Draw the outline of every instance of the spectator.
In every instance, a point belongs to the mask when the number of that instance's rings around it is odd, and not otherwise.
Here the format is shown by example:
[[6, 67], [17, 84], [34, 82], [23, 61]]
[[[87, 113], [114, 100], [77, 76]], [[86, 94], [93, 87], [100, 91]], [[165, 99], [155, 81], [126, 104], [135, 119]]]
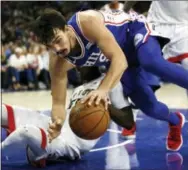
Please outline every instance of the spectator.
[[15, 50], [15, 54], [13, 54], [10, 56], [9, 63], [10, 68], [12, 77], [13, 89], [16, 90], [20, 90], [21, 88], [21, 83], [25, 84], [27, 85], [29, 89], [33, 89], [33, 86], [34, 88], [32, 81], [33, 83], [33, 77], [31, 71], [28, 67], [27, 61], [25, 55], [22, 54], [23, 52], [22, 48], [18, 47]]
[[4, 46], [4, 51], [5, 49], [4, 54], [7, 60], [8, 58], [9, 60], [10, 55], [12, 54], [13, 42], [11, 42], [9, 43]]
[[49, 53], [46, 48], [45, 46], [41, 45], [41, 54], [39, 62], [40, 64], [40, 69], [39, 80], [43, 82], [45, 84], [46, 88], [46, 89], [50, 89], [50, 82], [49, 67]]
[[123, 11], [124, 5], [124, 4], [119, 2], [116, 0], [114, 1], [113, 1], [109, 3], [104, 5], [101, 9], [107, 11], [109, 10], [113, 12], [114, 10], [114, 12], [119, 11]]
[[1, 54], [1, 81], [2, 79], [1, 84], [2, 89], [8, 89], [9, 81], [9, 73], [7, 63], [7, 59], [5, 55], [4, 46], [2, 46], [1, 51], [2, 49]]
[[41, 56], [38, 56], [38, 51], [37, 47], [31, 46], [30, 45], [28, 52], [26, 56], [28, 66], [31, 71], [32, 77], [33, 77], [33, 81], [35, 85], [35, 86], [36, 91], [39, 87], [38, 86], [38, 81], [37, 74], [39, 74], [39, 57]]

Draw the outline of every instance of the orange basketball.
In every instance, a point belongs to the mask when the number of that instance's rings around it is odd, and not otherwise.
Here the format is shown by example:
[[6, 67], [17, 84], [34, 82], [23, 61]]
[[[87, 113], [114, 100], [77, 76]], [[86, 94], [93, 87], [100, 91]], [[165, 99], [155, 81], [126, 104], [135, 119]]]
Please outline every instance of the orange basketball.
[[106, 131], [108, 127], [110, 119], [109, 114], [110, 113], [106, 110], [105, 109], [104, 105], [101, 103], [97, 106], [94, 105], [94, 103], [91, 107], [84, 103], [84, 104], [77, 102], [77, 103], [73, 108], [71, 111], [69, 119], [70, 126], [73, 132], [79, 137], [84, 139], [91, 140], [96, 139], [103, 135]]

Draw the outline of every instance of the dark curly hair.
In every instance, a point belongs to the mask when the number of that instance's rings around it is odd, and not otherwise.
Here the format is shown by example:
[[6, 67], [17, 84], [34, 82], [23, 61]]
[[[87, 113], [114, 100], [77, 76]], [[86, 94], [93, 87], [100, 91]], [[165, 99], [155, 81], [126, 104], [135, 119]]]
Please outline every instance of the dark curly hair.
[[52, 41], [55, 36], [55, 29], [59, 29], [63, 30], [65, 29], [66, 21], [62, 14], [59, 12], [53, 9], [45, 9], [43, 13], [36, 19], [32, 25], [32, 29], [34, 33], [37, 37], [37, 40], [41, 43], [46, 45]]

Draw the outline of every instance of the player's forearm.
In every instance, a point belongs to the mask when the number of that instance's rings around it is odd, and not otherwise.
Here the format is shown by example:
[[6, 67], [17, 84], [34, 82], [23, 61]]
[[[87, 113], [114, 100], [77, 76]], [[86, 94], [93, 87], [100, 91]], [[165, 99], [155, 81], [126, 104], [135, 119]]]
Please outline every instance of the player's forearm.
[[61, 80], [55, 80], [53, 81], [52, 79], [52, 104], [53, 102], [52, 107], [52, 120], [54, 120], [56, 118], [61, 119], [63, 122], [66, 116], [65, 108], [66, 104], [66, 98], [67, 82], [67, 78], [65, 74], [65, 77]]
[[124, 55], [121, 57], [114, 57], [112, 58], [110, 67], [105, 77], [101, 83], [98, 89], [102, 89], [108, 91], [110, 91], [120, 80], [122, 76], [122, 75], [127, 68], [128, 67], [127, 62]]
[[52, 116], [51, 114], [52, 121], [56, 121], [54, 120], [59, 119], [62, 121], [62, 126], [64, 122], [66, 116], [65, 107], [64, 105], [57, 104], [53, 104], [52, 107]]

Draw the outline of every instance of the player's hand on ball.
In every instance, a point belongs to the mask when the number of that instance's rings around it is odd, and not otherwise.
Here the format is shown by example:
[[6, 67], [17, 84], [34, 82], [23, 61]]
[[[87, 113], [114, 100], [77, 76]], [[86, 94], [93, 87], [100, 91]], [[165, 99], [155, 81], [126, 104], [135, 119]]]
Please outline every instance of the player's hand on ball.
[[93, 103], [93, 101], [96, 105], [100, 105], [98, 104], [102, 101], [104, 103], [106, 111], [108, 108], [109, 100], [108, 96], [108, 92], [104, 91], [106, 90], [102, 90], [96, 89], [98, 90], [91, 91], [87, 96], [82, 99], [81, 103], [83, 103], [87, 102], [90, 107]]
[[52, 121], [53, 122], [49, 124], [48, 134], [49, 142], [51, 143], [53, 139], [57, 138], [59, 135], [60, 135], [63, 122], [62, 119], [56, 118]]

